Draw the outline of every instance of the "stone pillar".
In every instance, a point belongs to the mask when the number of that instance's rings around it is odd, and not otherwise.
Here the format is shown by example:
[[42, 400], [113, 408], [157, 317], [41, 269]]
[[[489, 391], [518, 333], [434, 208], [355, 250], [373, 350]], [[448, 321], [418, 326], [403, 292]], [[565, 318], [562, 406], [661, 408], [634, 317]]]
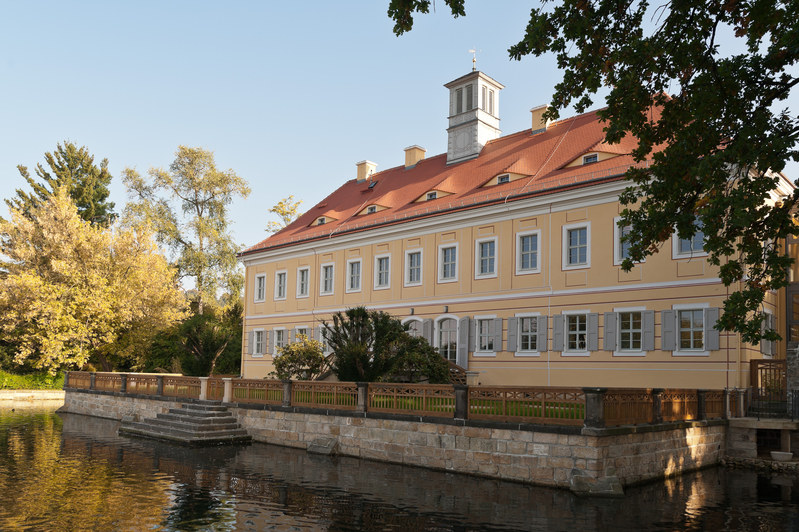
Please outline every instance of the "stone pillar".
[[285, 379], [287, 380], [282, 380], [283, 386], [283, 397], [282, 406], [288, 407], [291, 406], [292, 387], [291, 384], [292, 381], [289, 379]]
[[602, 428], [605, 426], [604, 409], [604, 396], [607, 390], [606, 388], [582, 388], [585, 395], [586, 405], [584, 427]]
[[96, 374], [95, 372], [91, 372], [90, 375], [90, 390], [94, 390], [95, 388]]
[[127, 376], [129, 376], [125, 373], [120, 374], [120, 382], [121, 380], [120, 387], [120, 393], [124, 393], [123, 394], [127, 392]]
[[729, 391], [726, 387], [723, 391], [723, 406], [722, 419], [728, 419], [731, 417], [730, 412], [730, 395]]
[[65, 376], [63, 388], [64, 389], [66, 390], [69, 386], [69, 377], [71, 372], [70, 371], [66, 371], [68, 372], [65, 372]]
[[224, 403], [228, 403], [232, 402], [232, 396], [233, 398], [232, 389], [232, 378], [223, 378], [224, 388], [223, 396], [222, 401]]
[[454, 419], [468, 419], [468, 385], [462, 385], [454, 384], [455, 398], [455, 408]]
[[738, 399], [737, 417], [746, 417], [746, 405], [745, 407], [746, 399], [747, 389], [736, 389], [735, 392], [739, 394]]
[[207, 400], [208, 389], [208, 385], [209, 377], [199, 377], [200, 383], [200, 393], [199, 400]]
[[163, 395], [164, 383], [164, 378], [162, 375], [158, 375], [160, 376], [157, 376], [157, 388], [156, 395], [161, 396]]
[[362, 413], [367, 411], [368, 397], [368, 382], [357, 382], [357, 405], [356, 412]]
[[466, 371], [466, 385], [471, 386], [478, 386], [478, 380], [480, 373], [479, 371]]
[[706, 390], [698, 389], [697, 392], [697, 420], [707, 420], [706, 399]]
[[659, 424], [663, 422], [662, 407], [662, 395], [665, 390], [660, 388], [656, 388], [651, 390], [653, 402], [652, 405], [653, 410], [652, 417], [652, 424]]

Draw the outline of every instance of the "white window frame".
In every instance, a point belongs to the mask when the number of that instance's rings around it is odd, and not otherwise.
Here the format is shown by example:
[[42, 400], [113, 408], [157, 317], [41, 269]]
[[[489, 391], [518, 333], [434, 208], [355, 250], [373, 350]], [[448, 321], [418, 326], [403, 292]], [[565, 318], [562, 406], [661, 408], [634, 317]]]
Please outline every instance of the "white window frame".
[[[498, 238], [495, 236], [475, 240], [475, 261], [474, 278], [477, 279], [496, 278], [497, 274], [499, 257]], [[482, 261], [481, 250], [482, 244], [493, 242], [494, 253], [493, 258], [493, 271], [486, 273], [481, 272]]]
[[[297, 276], [296, 299], [305, 298], [309, 297], [310, 289], [310, 268], [307, 266], [297, 267]], [[300, 273], [304, 271], [306, 272], [306, 284], [304, 293], [302, 290], [302, 273]]]
[[[591, 267], [591, 221], [584, 222], [562, 225], [562, 270], [570, 270], [587, 269]], [[586, 228], [586, 263], [576, 264], [569, 264], [568, 260], [569, 256], [569, 246], [568, 235], [571, 230]]]
[[[541, 247], [542, 249], [541, 232], [540, 228], [535, 230], [525, 231], [516, 233], [515, 239], [516, 251], [516, 275], [537, 274], [541, 272]], [[536, 268], [526, 269], [522, 269], [522, 254], [521, 239], [528, 236], [536, 236], [537, 245], [536, 248]]]
[[[416, 248], [414, 249], [405, 250], [405, 258], [404, 263], [405, 267], [404, 282], [404, 286], [408, 287], [411, 286], [417, 286], [422, 285], [423, 279], [423, 248]], [[419, 281], [410, 281], [410, 255], [414, 254], [419, 253]]]
[[[354, 293], [361, 292], [363, 284], [363, 262], [361, 258], [347, 260], [345, 273], [346, 277], [345, 284], [345, 293]], [[358, 285], [357, 287], [352, 286], [351, 265], [356, 263], [359, 264]]]
[[[264, 328], [257, 328], [253, 330], [253, 336], [252, 357], [262, 358], [266, 351], [266, 334]], [[259, 350], [258, 348], [258, 342], [256, 338], [258, 335], [259, 332], [261, 336], [261, 345]]]
[[[266, 274], [255, 274], [254, 293], [254, 303], [259, 303], [265, 301], [266, 293]], [[263, 292], [259, 298], [258, 287], [259, 279], [263, 279]]]
[[510, 174], [508, 173], [498, 174], [496, 185], [508, 183], [510, 182]]
[[[582, 160], [582, 164], [584, 165], [593, 164], [599, 161], [597, 152], [592, 152], [594, 153], [590, 153], [583, 155]], [[591, 158], [594, 157], [595, 159], [591, 161], [587, 161], [587, 159]]]
[[[639, 357], [646, 356], [648, 351], [643, 350], [644, 333], [643, 330], [643, 315], [646, 310], [650, 310], [643, 306], [636, 306], [634, 307], [624, 307], [614, 308], [613, 312], [617, 314], [616, 325], [616, 335], [618, 348], [613, 351], [613, 356], [624, 357]], [[642, 349], [637, 351], [631, 350], [623, 350], [620, 348], [621, 344], [621, 324], [620, 313], [629, 313], [631, 312], [641, 312], [641, 341]]]
[[[588, 328], [588, 316], [592, 312], [586, 309], [584, 310], [565, 310], [560, 313], [563, 315], [563, 351], [561, 352], [561, 356], [566, 357], [589, 357], [591, 352], [587, 349], [589, 329]], [[569, 344], [568, 316], [574, 316], [575, 315], [583, 315], [585, 318], [585, 324], [586, 328], [585, 335], [586, 350], [569, 350], [568, 346]]]
[[705, 257], [709, 254], [703, 249], [698, 251], [694, 251], [684, 252], [680, 251], [680, 241], [689, 239], [681, 239], [675, 230], [672, 234], [672, 259], [680, 259], [698, 257]]
[[377, 212], [377, 208], [375, 205], [371, 205], [367, 207], [366, 214], [371, 214]]
[[[274, 275], [275, 280], [274, 293], [274, 300], [285, 300], [287, 292], [287, 270], [277, 270]], [[282, 285], [280, 281], [282, 276]], [[282, 290], [282, 296], [280, 295]]]
[[[327, 263], [320, 264], [320, 278], [319, 291], [320, 296], [329, 295], [333, 295], [335, 291], [335, 263], [331, 262]], [[327, 267], [331, 267], [331, 278], [330, 289], [328, 290], [325, 289], [325, 276], [324, 274]]]
[[[459, 246], [457, 242], [452, 243], [442, 244], [438, 245], [438, 259], [437, 257], [438, 268], [437, 275], [438, 283], [444, 283], [457, 282], [459, 277], [458, 272], [459, 252], [458, 248]], [[455, 248], [455, 253], [454, 276], [450, 278], [443, 278], [443, 251], [448, 248]]]
[[[686, 350], [680, 348], [680, 343], [679, 310], [703, 310], [710, 307], [709, 303], [704, 303], [673, 304], [671, 309], [675, 311], [674, 320], [675, 318], [674, 331], [676, 336], [675, 341], [675, 349], [672, 353], [672, 356], [690, 356], [708, 357], [711, 353], [705, 349], [701, 350]], [[703, 348], [706, 348], [707, 340], [703, 332]], [[703, 331], [705, 325], [704, 322], [704, 313], [703, 316]]]
[[306, 336], [306, 338], [312, 339], [310, 331], [312, 330], [309, 327], [305, 326], [298, 326], [294, 328], [294, 337], [295, 341], [298, 341], [298, 338], [300, 334], [302, 334]]
[[485, 349], [481, 349], [480, 340], [480, 324], [482, 320], [488, 323], [489, 331], [488, 337], [493, 341], [494, 336], [491, 332], [491, 328], [493, 327], [493, 322], [497, 317], [496, 313], [490, 315], [476, 315], [473, 317], [474, 323], [474, 347], [475, 349], [471, 356], [478, 357], [496, 357], [497, 346], [493, 345], [491, 350]]
[[[374, 286], [373, 285], [374, 290], [385, 290], [391, 287], [391, 254], [381, 254], [379, 255], [375, 255], [374, 260], [374, 276], [373, 280]], [[386, 259], [387, 268], [385, 275], [386, 279], [384, 284], [379, 284], [381, 272], [379, 266], [382, 259]]]
[[437, 191], [430, 191], [426, 193], [426, 201], [429, 201], [437, 199]]
[[317, 221], [316, 225], [324, 225], [326, 222], [326, 217], [322, 216], [317, 219]]
[[418, 323], [419, 325], [419, 337], [423, 337], [423, 332], [422, 328], [423, 326], [423, 321], [421, 318], [413, 317], [409, 317], [404, 319], [400, 322], [404, 325], [414, 323]]
[[[536, 325], [541, 313], [537, 312], [533, 312], [531, 313], [517, 313], [513, 316], [518, 319], [517, 334], [517, 349], [514, 354], [515, 357], [540, 357], [541, 353], [540, 346], [536, 346], [537, 350], [521, 350], [521, 338], [522, 332], [521, 321], [522, 319], [531, 318]], [[536, 335], [539, 333], [536, 330]]]
[[[277, 348], [282, 347], [288, 344], [287, 330], [283, 327], [277, 327], [273, 329], [273, 338], [274, 342], [273, 349], [273, 356], [280, 356]], [[279, 331], [283, 337], [283, 341], [282, 345], [278, 345], [278, 335]]]
[[[451, 319], [455, 320], [455, 360], [452, 361], [457, 362], [457, 355], [460, 333], [460, 320], [458, 316], [451, 314], [442, 314], [434, 320], [433, 341], [434, 346], [440, 351], [442, 346], [440, 344], [441, 324], [444, 320]], [[444, 358], [445, 360], [449, 360], [448, 358]]]

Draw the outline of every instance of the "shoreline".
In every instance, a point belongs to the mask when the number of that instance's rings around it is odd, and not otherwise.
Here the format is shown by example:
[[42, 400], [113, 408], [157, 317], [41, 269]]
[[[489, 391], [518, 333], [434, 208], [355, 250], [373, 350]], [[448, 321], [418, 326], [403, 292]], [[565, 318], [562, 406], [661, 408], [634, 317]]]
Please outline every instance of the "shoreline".
[[63, 405], [65, 400], [65, 394], [64, 390], [12, 390], [4, 389], [0, 391], [0, 408], [49, 407], [57, 408]]

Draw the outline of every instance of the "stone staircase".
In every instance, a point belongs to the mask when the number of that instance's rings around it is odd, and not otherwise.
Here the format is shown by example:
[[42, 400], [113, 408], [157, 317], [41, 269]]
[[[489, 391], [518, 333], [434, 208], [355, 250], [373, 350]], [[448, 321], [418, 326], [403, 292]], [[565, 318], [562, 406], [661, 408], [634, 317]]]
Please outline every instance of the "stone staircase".
[[171, 408], [168, 413], [159, 413], [156, 417], [138, 421], [124, 417], [119, 428], [119, 434], [155, 439], [193, 446], [205, 446], [244, 443], [251, 442], [251, 436], [238, 423], [226, 407], [215, 401], [205, 401], [198, 403], [183, 403], [180, 408]]

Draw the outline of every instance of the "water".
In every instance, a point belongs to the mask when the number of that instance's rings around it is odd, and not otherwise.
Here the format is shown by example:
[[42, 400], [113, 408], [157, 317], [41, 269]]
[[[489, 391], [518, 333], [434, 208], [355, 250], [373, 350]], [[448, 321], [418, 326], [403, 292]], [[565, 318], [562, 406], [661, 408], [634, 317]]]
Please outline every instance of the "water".
[[260, 444], [208, 449], [191, 449], [145, 440], [123, 438], [116, 435], [117, 422], [70, 414], [57, 415], [50, 411], [0, 411], [0, 530], [395, 530], [406, 531], [539, 530], [572, 531], [633, 530], [729, 530], [742, 531], [799, 530], [799, 479], [792, 477], [767, 478], [748, 471], [710, 469], [673, 480], [628, 489], [625, 499], [581, 499], [564, 490], [548, 489], [349, 458], [308, 455], [303, 451]]

